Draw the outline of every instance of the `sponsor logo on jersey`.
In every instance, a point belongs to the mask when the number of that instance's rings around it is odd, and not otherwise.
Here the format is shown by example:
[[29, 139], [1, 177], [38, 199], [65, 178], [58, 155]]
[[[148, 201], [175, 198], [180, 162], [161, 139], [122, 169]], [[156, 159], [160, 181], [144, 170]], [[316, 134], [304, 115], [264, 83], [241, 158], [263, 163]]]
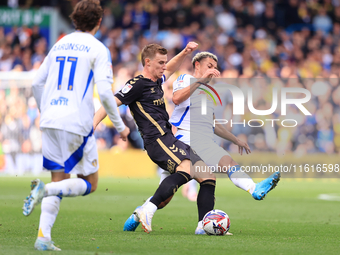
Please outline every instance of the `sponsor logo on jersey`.
[[151, 93], [155, 93], [155, 88], [153, 86], [151, 89]]
[[124, 92], [124, 94], [130, 91], [133, 86], [130, 84], [128, 83], [123, 87], [122, 92], [123, 94]]
[[163, 105], [165, 102], [164, 97], [159, 99], [153, 100], [153, 104], [159, 106], [159, 105]]
[[63, 97], [59, 97], [58, 99], [52, 99], [50, 104], [53, 105], [66, 105], [67, 107], [68, 103], [68, 99]]

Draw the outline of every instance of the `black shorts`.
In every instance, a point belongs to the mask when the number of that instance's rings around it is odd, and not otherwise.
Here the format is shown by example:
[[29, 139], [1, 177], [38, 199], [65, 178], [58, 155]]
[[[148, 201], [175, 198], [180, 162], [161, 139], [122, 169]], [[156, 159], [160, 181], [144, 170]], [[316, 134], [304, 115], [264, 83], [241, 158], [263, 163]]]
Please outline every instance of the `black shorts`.
[[159, 138], [155, 141], [145, 146], [145, 148], [151, 160], [163, 169], [169, 171], [172, 175], [180, 163], [185, 159], [191, 160], [193, 166], [196, 162], [201, 160], [197, 154], [191, 149], [189, 145], [186, 144], [174, 137], [172, 133], [168, 132]]

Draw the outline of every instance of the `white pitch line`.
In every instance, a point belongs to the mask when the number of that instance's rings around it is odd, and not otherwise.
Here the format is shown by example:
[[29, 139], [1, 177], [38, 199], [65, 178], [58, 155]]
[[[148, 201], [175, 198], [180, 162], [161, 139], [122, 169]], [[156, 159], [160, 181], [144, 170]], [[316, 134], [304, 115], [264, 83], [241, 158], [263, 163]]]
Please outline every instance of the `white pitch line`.
[[318, 197], [318, 199], [322, 200], [333, 201], [340, 201], [340, 194], [320, 194]]

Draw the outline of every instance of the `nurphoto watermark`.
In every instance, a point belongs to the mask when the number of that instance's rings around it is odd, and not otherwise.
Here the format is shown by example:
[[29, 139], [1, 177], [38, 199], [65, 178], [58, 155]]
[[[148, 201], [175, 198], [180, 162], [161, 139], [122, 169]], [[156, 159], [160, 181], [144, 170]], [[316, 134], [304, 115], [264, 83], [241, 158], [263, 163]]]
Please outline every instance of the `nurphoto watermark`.
[[[335, 99], [340, 92], [338, 86], [334, 82], [318, 79], [297, 79], [265, 78], [237, 78], [233, 79], [215, 78], [206, 83], [201, 82], [199, 88], [191, 92], [190, 101], [190, 145], [208, 166], [194, 169], [195, 172], [220, 174], [227, 177], [233, 165], [239, 165], [240, 176], [252, 176], [268, 175], [274, 172], [281, 172], [283, 177], [313, 177], [340, 178], [338, 156], [340, 152], [340, 119], [340, 100]], [[192, 79], [191, 84], [195, 83], [196, 79]]]

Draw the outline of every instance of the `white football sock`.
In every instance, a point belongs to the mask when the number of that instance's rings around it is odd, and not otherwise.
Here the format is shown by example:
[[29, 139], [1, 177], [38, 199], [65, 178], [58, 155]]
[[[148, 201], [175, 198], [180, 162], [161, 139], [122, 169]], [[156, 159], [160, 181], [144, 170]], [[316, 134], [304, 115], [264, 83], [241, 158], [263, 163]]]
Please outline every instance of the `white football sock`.
[[158, 209], [156, 205], [151, 202], [149, 202], [144, 206], [143, 206], [147, 211], [152, 213], [153, 215], [157, 210]]
[[256, 185], [249, 175], [243, 171], [241, 169], [239, 165], [238, 165], [231, 168], [232, 169], [229, 173], [228, 175], [230, 179], [234, 184], [236, 186], [250, 193], [251, 194], [254, 192]]
[[73, 179], [68, 179], [56, 182], [52, 182], [45, 185], [46, 196], [52, 196], [71, 197], [80, 196], [82, 195], [89, 194], [91, 190], [91, 184], [87, 181], [83, 179], [79, 178], [71, 178]]
[[251, 195], [254, 192], [256, 184], [254, 182], [250, 177], [248, 178], [244, 177], [240, 178], [235, 178], [231, 177], [230, 179], [234, 184], [236, 186], [250, 193]]
[[203, 220], [202, 220], [198, 222], [197, 228], [203, 229]]
[[148, 204], [148, 203], [153, 196], [150, 196], [144, 203], [142, 206], [143, 207]]
[[38, 239], [42, 241], [51, 241], [51, 230], [58, 214], [61, 199], [59, 197], [55, 196], [51, 196], [43, 198], [41, 205], [41, 211], [39, 227], [38, 235]]
[[[152, 197], [152, 196], [148, 198], [141, 207], [144, 207], [145, 205], [149, 203], [149, 202]], [[134, 213], [133, 215], [134, 219], [136, 222], [139, 221], [136, 215]]]

